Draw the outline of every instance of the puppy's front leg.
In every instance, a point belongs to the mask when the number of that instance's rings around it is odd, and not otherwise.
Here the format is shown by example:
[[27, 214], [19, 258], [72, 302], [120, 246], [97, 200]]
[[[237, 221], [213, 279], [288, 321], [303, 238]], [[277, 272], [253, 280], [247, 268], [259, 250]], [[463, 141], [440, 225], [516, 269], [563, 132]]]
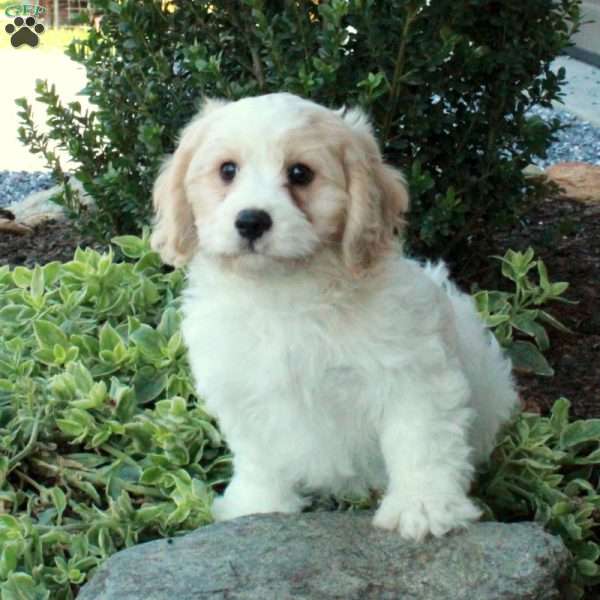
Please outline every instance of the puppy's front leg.
[[480, 516], [480, 512], [467, 495], [473, 471], [467, 437], [472, 411], [466, 407], [465, 399], [469, 394], [468, 386], [461, 373], [449, 371], [443, 374], [437, 373], [426, 381], [412, 382], [402, 393], [398, 401], [386, 407], [381, 428], [381, 446], [388, 473], [388, 488], [374, 518], [374, 525], [385, 529], [396, 530], [406, 539], [421, 540], [429, 533], [439, 537], [452, 529], [465, 526]]
[[290, 513], [299, 512], [304, 505], [302, 498], [293, 489], [292, 483], [284, 480], [269, 472], [258, 462], [252, 463], [246, 460], [242, 461], [234, 460], [234, 475], [223, 496], [215, 498], [212, 509], [214, 520], [219, 521], [226, 520], [249, 514], [277, 512]]

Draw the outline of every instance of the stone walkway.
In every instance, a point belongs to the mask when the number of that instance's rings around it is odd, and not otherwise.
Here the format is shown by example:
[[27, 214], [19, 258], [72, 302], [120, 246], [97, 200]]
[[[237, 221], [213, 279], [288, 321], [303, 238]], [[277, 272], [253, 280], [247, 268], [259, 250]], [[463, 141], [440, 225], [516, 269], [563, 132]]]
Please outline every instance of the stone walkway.
[[595, 67], [566, 56], [554, 60], [553, 70], [557, 70], [562, 66], [566, 69], [567, 83], [563, 89], [564, 95], [563, 104], [557, 103], [555, 107], [564, 109], [596, 126], [600, 126], [600, 68]]

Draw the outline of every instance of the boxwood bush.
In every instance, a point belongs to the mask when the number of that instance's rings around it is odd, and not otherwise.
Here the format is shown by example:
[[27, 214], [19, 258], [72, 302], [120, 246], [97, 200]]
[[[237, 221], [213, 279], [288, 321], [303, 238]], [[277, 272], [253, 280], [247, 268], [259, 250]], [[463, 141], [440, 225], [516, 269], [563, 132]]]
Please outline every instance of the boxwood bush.
[[[210, 522], [210, 505], [213, 493], [221, 490], [230, 477], [230, 457], [215, 423], [194, 393], [179, 327], [179, 294], [184, 276], [181, 271], [165, 272], [158, 255], [150, 250], [147, 238], [124, 236], [115, 239], [116, 248], [105, 254], [79, 249], [71, 262], [0, 270], [0, 600], [70, 600], [99, 564], [117, 550], [153, 538], [176, 535]], [[500, 437], [489, 467], [479, 475], [474, 491], [488, 517], [506, 521], [534, 519], [562, 538], [574, 556], [564, 591], [575, 599], [600, 582], [599, 555], [600, 496], [597, 491], [600, 456], [600, 420], [568, 422], [568, 400], [558, 400], [550, 417], [523, 414]], [[521, 306], [503, 297], [517, 312], [498, 312], [511, 318], [495, 323], [523, 325]], [[531, 257], [508, 257], [513, 265], [531, 264]], [[537, 322], [537, 335], [542, 325], [529, 313], [530, 325]], [[546, 292], [558, 294], [559, 289], [549, 284]], [[352, 502], [352, 506], [368, 506], [368, 502]], [[340, 509], [349, 505], [340, 498]], [[117, 252], [126, 259], [114, 260]]]
[[[410, 244], [420, 253], [454, 256], [469, 246], [487, 240], [492, 229], [511, 220], [535, 185], [520, 173], [535, 156], [543, 155], [556, 123], [547, 124], [526, 114], [533, 103], [547, 106], [558, 98], [565, 71], [552, 72], [548, 64], [564, 49], [579, 21], [579, 0], [323, 0], [164, 1], [98, 0], [93, 6], [104, 13], [99, 30], [91, 29], [87, 38], [69, 48], [69, 55], [87, 68], [87, 93], [93, 110], [84, 113], [77, 102], [64, 106], [52, 85], [41, 81], [36, 91], [49, 110], [49, 132], [44, 134], [32, 119], [27, 101], [21, 100], [21, 139], [37, 152], [44, 152], [61, 182], [65, 176], [47, 141], [54, 140], [75, 160], [77, 176], [97, 203], [98, 212], [88, 224], [103, 235], [138, 232], [150, 216], [150, 189], [162, 156], [173, 150], [178, 130], [193, 116], [203, 95], [235, 99], [250, 95], [286, 90], [334, 107], [359, 104], [371, 115], [387, 159], [405, 169], [413, 192]], [[77, 210], [77, 198], [67, 185], [63, 202]]]

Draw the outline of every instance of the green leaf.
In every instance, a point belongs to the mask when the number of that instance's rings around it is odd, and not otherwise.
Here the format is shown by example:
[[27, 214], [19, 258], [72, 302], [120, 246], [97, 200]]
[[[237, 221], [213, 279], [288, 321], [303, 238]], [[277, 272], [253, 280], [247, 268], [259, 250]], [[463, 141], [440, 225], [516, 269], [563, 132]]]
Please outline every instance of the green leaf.
[[54, 262], [46, 263], [43, 267], [43, 272], [45, 284], [47, 288], [53, 285], [58, 278], [62, 269], [62, 263], [56, 261], [52, 261]]
[[130, 235], [125, 235], [112, 238], [112, 242], [121, 248], [122, 252], [127, 256], [131, 258], [140, 258], [144, 252], [146, 252], [148, 248], [147, 243], [138, 237]]
[[551, 315], [545, 311], [539, 310], [539, 316], [540, 320], [544, 321], [551, 325], [551, 326], [564, 333], [573, 333], [572, 331]]
[[489, 313], [489, 292], [485, 289], [474, 294], [473, 297], [478, 312], [485, 314]]
[[143, 474], [141, 475], [140, 482], [147, 485], [156, 485], [160, 483], [165, 474], [165, 469], [161, 467], [157, 466], [151, 466], [143, 471]]
[[54, 505], [57, 510], [58, 518], [58, 523], [60, 523], [63, 514], [66, 508], [67, 504], [66, 496], [62, 490], [58, 487], [54, 487], [49, 490], [52, 501]]
[[575, 545], [573, 549], [576, 556], [590, 561], [596, 563], [600, 557], [600, 546], [596, 543], [589, 541], [583, 543]]
[[93, 500], [99, 506], [103, 504], [102, 500], [98, 492], [95, 488], [90, 482], [86, 481], [71, 481], [71, 485], [78, 488]]
[[170, 306], [163, 313], [159, 324], [157, 327], [157, 331], [163, 335], [166, 339], [170, 339], [173, 335], [179, 331], [181, 319], [178, 311], [174, 307]]
[[569, 283], [565, 282], [557, 282], [550, 285], [550, 292], [552, 296], [553, 297], [557, 297], [559, 296], [567, 290], [569, 286]]
[[26, 307], [20, 305], [10, 304], [0, 309], [0, 320], [6, 324], [14, 325], [20, 322], [21, 316], [26, 309]]
[[36, 585], [32, 577], [28, 574], [15, 572], [10, 574], [6, 582], [0, 586], [2, 600], [48, 600], [50, 597], [50, 592], [42, 585]]
[[45, 284], [44, 277], [44, 271], [40, 265], [36, 265], [34, 269], [31, 281], [31, 293], [33, 297], [38, 298], [42, 297], [44, 293], [44, 288]]
[[144, 523], [156, 524], [157, 523], [165, 522], [169, 512], [170, 505], [167, 503], [163, 503], [159, 504], [153, 505], [146, 504], [136, 511], [136, 518], [139, 522]]
[[118, 344], [122, 344], [123, 341], [121, 337], [113, 327], [107, 322], [100, 330], [99, 341], [100, 342], [99, 347], [101, 351], [113, 351]]
[[567, 426], [560, 439], [561, 447], [566, 448], [570, 448], [579, 444], [587, 442], [600, 442], [600, 419], [590, 419], [577, 421]]
[[41, 349], [53, 349], [56, 344], [67, 350], [69, 346], [67, 337], [63, 331], [56, 324], [43, 320], [38, 320], [34, 322], [33, 327], [38, 344]]
[[549, 347], [549, 341], [545, 329], [541, 325], [536, 322], [538, 315], [538, 311], [534, 310], [527, 310], [515, 315], [512, 319], [513, 326], [523, 332], [535, 338], [537, 344], [541, 351], [547, 350]]
[[130, 334], [130, 338], [139, 349], [143, 356], [152, 362], [164, 359], [163, 350], [167, 344], [165, 337], [151, 327], [145, 324], [141, 324], [135, 331]]
[[550, 289], [550, 284], [546, 267], [542, 260], [538, 260], [537, 263], [538, 274], [540, 283], [542, 290], [547, 291]]
[[570, 502], [565, 501], [556, 503], [552, 507], [552, 515], [556, 517], [561, 516], [572, 513], [574, 508]]
[[89, 443], [89, 447], [93, 448], [97, 448], [106, 442], [112, 435], [112, 431], [110, 427], [103, 427], [101, 430], [95, 433]]
[[550, 422], [555, 435], [560, 436], [567, 426], [568, 424], [568, 418], [570, 406], [570, 402], [566, 398], [562, 397], [555, 402], [552, 408]]
[[155, 304], [160, 299], [160, 295], [158, 291], [157, 287], [149, 278], [144, 278], [142, 281], [141, 292], [145, 304], [148, 305]]
[[144, 366], [139, 369], [133, 379], [136, 399], [139, 404], [146, 404], [155, 400], [166, 389], [168, 377], [167, 374], [156, 369], [150, 366]]
[[18, 266], [14, 270], [12, 274], [15, 285], [20, 288], [29, 288], [32, 280], [33, 272], [25, 267]]
[[555, 373], [544, 357], [536, 347], [535, 345], [529, 342], [521, 341], [515, 341], [507, 348], [507, 352], [513, 363], [513, 367], [517, 370], [527, 373], [532, 373], [544, 376], [551, 376]]
[[6, 536], [7, 532], [20, 532], [21, 530], [19, 523], [15, 517], [11, 515], [5, 514], [0, 516], [0, 536]]
[[173, 525], [183, 523], [189, 516], [191, 512], [191, 506], [187, 503], [182, 503], [171, 513], [167, 519], [167, 524]]
[[560, 524], [562, 528], [566, 531], [567, 535], [574, 540], [582, 540], [583, 532], [582, 527], [577, 523], [573, 514], [569, 514], [564, 517], [560, 519]]
[[22, 540], [11, 540], [3, 542], [0, 548], [0, 578], [5, 579], [12, 572], [16, 569], [18, 561], [22, 554], [24, 545]]
[[183, 338], [181, 332], [176, 332], [169, 340], [167, 346], [167, 351], [168, 355], [174, 358], [183, 347]]
[[578, 456], [574, 458], [573, 463], [579, 465], [588, 465], [586, 464], [595, 465], [600, 465], [600, 448], [593, 451], [586, 456]]
[[593, 577], [599, 574], [599, 568], [597, 564], [590, 560], [582, 559], [577, 561], [576, 565], [578, 572], [587, 577]]
[[222, 437], [218, 429], [213, 426], [212, 424], [207, 421], [202, 421], [201, 426], [205, 434], [209, 439], [213, 447], [220, 447], [223, 442]]
[[489, 315], [484, 318], [485, 322], [488, 327], [493, 328], [497, 327], [503, 323], [506, 323], [510, 321], [510, 316], [503, 314], [492, 314], [494, 315]]
[[72, 420], [64, 419], [57, 419], [56, 424], [63, 433], [70, 437], [77, 437], [85, 431], [85, 427], [80, 423]]
[[56, 343], [53, 348], [54, 363], [61, 365], [65, 362], [67, 355], [64, 349], [64, 347]]
[[83, 363], [79, 362], [75, 362], [67, 365], [67, 373], [72, 376], [77, 389], [79, 391], [83, 394], [88, 393], [94, 384], [94, 381], [90, 373]]

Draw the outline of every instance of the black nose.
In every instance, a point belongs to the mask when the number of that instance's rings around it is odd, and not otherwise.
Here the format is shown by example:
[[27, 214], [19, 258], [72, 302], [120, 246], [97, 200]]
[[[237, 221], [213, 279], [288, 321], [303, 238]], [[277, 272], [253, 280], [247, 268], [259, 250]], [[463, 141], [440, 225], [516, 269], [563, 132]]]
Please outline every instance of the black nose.
[[235, 221], [235, 226], [242, 237], [250, 241], [253, 241], [261, 237], [263, 233], [270, 229], [272, 225], [272, 219], [267, 211], [255, 209], [246, 209], [239, 212]]

